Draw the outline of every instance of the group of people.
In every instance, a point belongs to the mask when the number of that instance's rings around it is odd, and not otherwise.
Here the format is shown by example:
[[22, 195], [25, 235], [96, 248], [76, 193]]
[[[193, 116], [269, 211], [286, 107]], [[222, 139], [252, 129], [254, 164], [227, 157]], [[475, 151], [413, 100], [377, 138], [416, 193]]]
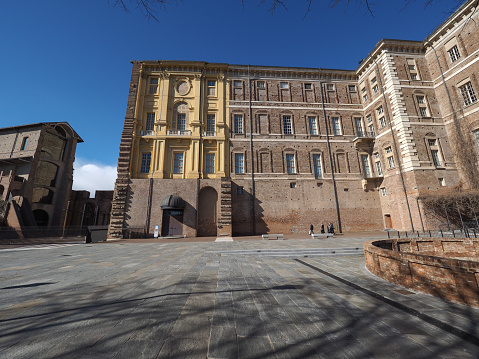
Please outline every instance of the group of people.
[[[332, 222], [329, 222], [327, 225], [327, 233], [335, 234], [334, 233], [334, 227]], [[314, 233], [314, 227], [312, 223], [310, 226], [309, 235], [315, 234]], [[325, 232], [325, 228], [324, 224], [321, 224], [320, 231], [320, 233], [324, 234]]]

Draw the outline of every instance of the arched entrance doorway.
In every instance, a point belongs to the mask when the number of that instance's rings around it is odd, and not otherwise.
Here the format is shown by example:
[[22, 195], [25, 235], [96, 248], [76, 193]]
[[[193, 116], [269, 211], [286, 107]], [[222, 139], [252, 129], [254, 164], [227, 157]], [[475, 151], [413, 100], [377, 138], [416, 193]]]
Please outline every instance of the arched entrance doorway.
[[168, 236], [183, 235], [183, 216], [184, 208], [186, 204], [184, 200], [180, 197], [176, 195], [169, 195], [163, 199], [160, 206], [163, 211], [162, 225], [161, 236]]
[[198, 201], [198, 215], [197, 236], [217, 236], [217, 207], [218, 195], [215, 189], [211, 187], [206, 187], [200, 190]]

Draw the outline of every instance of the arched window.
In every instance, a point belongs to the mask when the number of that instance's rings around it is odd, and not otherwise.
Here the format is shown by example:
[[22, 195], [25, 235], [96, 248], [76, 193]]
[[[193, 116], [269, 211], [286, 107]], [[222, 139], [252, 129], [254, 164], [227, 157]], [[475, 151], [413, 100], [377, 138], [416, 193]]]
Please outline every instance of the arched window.
[[175, 105], [174, 110], [172, 125], [172, 129], [175, 131], [185, 131], [189, 129], [189, 111], [187, 103], [183, 102], [180, 102]]

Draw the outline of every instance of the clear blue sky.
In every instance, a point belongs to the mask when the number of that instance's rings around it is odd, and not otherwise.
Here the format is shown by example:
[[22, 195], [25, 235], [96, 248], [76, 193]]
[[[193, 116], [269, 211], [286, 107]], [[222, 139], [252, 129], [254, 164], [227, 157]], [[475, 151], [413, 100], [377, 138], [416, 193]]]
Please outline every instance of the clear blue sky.
[[195, 60], [243, 64], [355, 69], [359, 59], [366, 57], [381, 38], [422, 40], [437, 26], [446, 19], [458, 4], [456, 0], [436, 0], [433, 7], [424, 8], [424, 0], [417, 0], [403, 10], [403, 0], [375, 0], [375, 18], [354, 4], [345, 12], [344, 6], [328, 9], [329, 0], [315, 0], [310, 13], [302, 20], [307, 7], [307, 0], [288, 0], [289, 10], [280, 9], [271, 16], [266, 5], [256, 6], [261, 0], [247, 0], [246, 9], [242, 9], [241, 0], [185, 0], [158, 13], [158, 21], [148, 21], [143, 14], [132, 6], [130, 14], [123, 12], [121, 8], [112, 6], [113, 0], [4, 0], [0, 8], [0, 37], [1, 41], [0, 76], [0, 127], [39, 122], [68, 121], [84, 140], [77, 148], [77, 157], [82, 165], [95, 164], [99, 171], [105, 166], [116, 167], [128, 92], [131, 69], [130, 60]]

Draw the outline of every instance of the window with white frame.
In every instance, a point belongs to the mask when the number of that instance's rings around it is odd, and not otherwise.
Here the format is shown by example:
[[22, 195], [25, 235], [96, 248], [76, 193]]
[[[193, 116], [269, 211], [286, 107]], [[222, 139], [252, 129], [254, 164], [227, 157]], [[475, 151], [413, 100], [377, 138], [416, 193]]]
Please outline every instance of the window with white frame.
[[375, 137], [375, 133], [374, 126], [375, 125], [372, 124], [368, 125], [368, 131], [370, 136]]
[[243, 132], [243, 115], [241, 114], [235, 114], [234, 117], [234, 133], [237, 134], [242, 134]]
[[205, 173], [210, 174], [216, 173], [215, 172], [215, 153], [207, 153], [206, 156]]
[[316, 135], [318, 134], [317, 121], [315, 116], [308, 116], [309, 130], [309, 134], [312, 135]]
[[339, 117], [332, 117], [331, 120], [332, 125], [332, 129], [333, 135], [341, 135], [341, 129]]
[[386, 189], [387, 188], [384, 187], [380, 188], [380, 190], [381, 196], [385, 196], [387, 195], [386, 190]]
[[379, 153], [375, 152], [377, 153], [374, 153], [374, 158], [376, 167], [377, 175], [379, 176], [383, 176], [382, 166], [380, 160]]
[[429, 116], [428, 112], [426, 99], [424, 95], [420, 95], [416, 96], [417, 101], [420, 115], [422, 117], [427, 117]]
[[289, 83], [287, 82], [280, 82], [280, 88], [283, 89], [288, 89], [289, 87]]
[[419, 72], [418, 74], [416, 63], [414, 59], [407, 59], [407, 68], [409, 72], [410, 78], [412, 80], [419, 80]]
[[334, 84], [327, 84], [326, 87], [327, 91], [334, 91]]
[[355, 117], [354, 120], [356, 131], [357, 137], [364, 137], [364, 133], [363, 129], [362, 118], [359, 117]]
[[448, 54], [452, 63], [456, 61], [460, 58], [460, 54], [457, 45], [455, 45], [447, 51]]
[[257, 83], [257, 88], [265, 89], [264, 88], [266, 87], [265, 83], [266, 82], [262, 80], [258, 80]]
[[437, 139], [429, 139], [431, 138], [427, 139], [428, 146], [431, 154], [431, 158], [433, 163], [435, 167], [442, 167], [442, 162], [439, 148]]
[[149, 85], [149, 89], [148, 93], [151, 94], [155, 94], [157, 93], [158, 85], [158, 78], [150, 78]]
[[244, 154], [242, 153], [235, 153], [235, 173], [238, 174], [243, 174], [244, 172]]
[[381, 128], [385, 128], [387, 125], [385, 118], [386, 117], [381, 117], [379, 120], [380, 126]]
[[142, 158], [140, 172], [143, 173], [148, 173], [150, 172], [151, 154], [152, 153], [142, 153]]
[[310, 83], [305, 83], [304, 85], [304, 89], [307, 90], [311, 90], [312, 88], [312, 84]]
[[174, 166], [173, 173], [178, 174], [184, 173], [183, 172], [184, 154], [182, 153], [174, 153]]
[[243, 83], [241, 80], [233, 80], [233, 87], [237, 88], [241, 88]]
[[179, 113], [177, 114], [176, 129], [178, 131], [185, 131], [186, 127], [186, 114]]
[[147, 113], [146, 128], [144, 129], [148, 131], [152, 131], [154, 130], [155, 114], [156, 113]]
[[292, 174], [296, 173], [295, 158], [294, 154], [286, 154], [286, 166], [287, 172], [288, 174]]
[[373, 86], [373, 90], [374, 94], [378, 93], [379, 91], [378, 85], [377, 84]]
[[292, 134], [292, 125], [291, 116], [289, 115], [283, 115], [283, 134]]
[[384, 111], [383, 106], [381, 106], [376, 109], [378, 115], [380, 115], [384, 113]]
[[464, 103], [465, 107], [473, 103], [477, 102], [477, 98], [475, 94], [474, 90], [470, 81], [469, 81], [459, 87], [460, 92], [462, 96]]
[[313, 154], [312, 158], [313, 164], [314, 174], [316, 179], [321, 178], [322, 178], [321, 158], [321, 155], [319, 154]]
[[216, 96], [216, 80], [207, 80], [207, 96]]
[[207, 135], [214, 135], [216, 129], [215, 122], [215, 114], [207, 114], [207, 124], [206, 129]]
[[386, 160], [387, 160], [388, 168], [390, 168], [390, 169], [395, 167], [395, 163], [393, 153], [392, 147], [390, 146], [389, 146], [385, 148]]
[[367, 155], [361, 155], [361, 162], [363, 170], [364, 177], [366, 178], [370, 178], [371, 176], [371, 171], [369, 161], [369, 156]]

